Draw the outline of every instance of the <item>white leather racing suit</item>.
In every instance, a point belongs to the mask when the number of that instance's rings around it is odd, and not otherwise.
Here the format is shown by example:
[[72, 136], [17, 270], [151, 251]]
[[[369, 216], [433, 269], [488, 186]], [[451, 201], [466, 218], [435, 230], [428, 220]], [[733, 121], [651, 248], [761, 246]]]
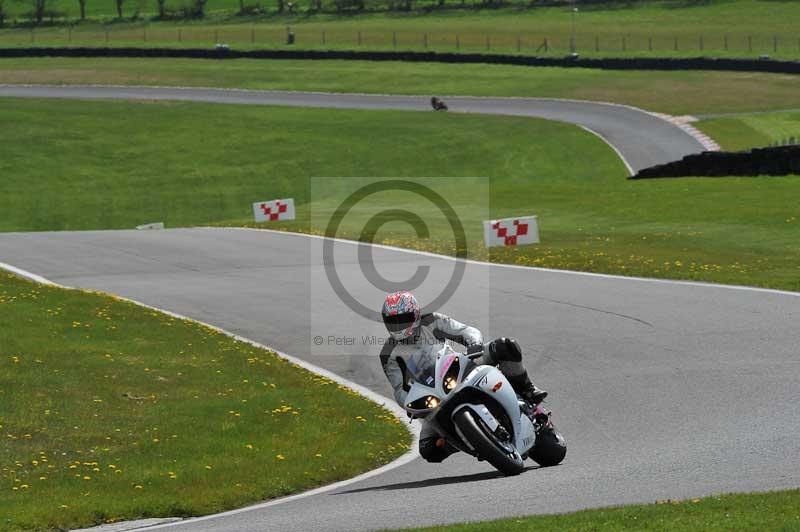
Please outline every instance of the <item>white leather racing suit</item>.
[[383, 369], [394, 391], [395, 399], [401, 406], [405, 404], [405, 400], [408, 390], [405, 373], [406, 363], [416, 353], [420, 350], [442, 345], [446, 340], [451, 340], [467, 347], [475, 345], [483, 345], [483, 338], [481, 332], [476, 328], [468, 326], [442, 314], [433, 313], [422, 315], [419, 326], [412, 337], [402, 340], [389, 339], [380, 352], [380, 358]]

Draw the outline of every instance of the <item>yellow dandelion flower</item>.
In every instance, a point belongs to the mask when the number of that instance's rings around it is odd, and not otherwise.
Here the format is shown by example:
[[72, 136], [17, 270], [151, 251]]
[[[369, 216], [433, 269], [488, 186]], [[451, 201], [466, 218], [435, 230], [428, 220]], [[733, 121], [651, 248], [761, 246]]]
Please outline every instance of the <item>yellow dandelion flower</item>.
[[277, 454], [276, 457], [277, 460], [285, 460], [285, 457], [281, 454]]

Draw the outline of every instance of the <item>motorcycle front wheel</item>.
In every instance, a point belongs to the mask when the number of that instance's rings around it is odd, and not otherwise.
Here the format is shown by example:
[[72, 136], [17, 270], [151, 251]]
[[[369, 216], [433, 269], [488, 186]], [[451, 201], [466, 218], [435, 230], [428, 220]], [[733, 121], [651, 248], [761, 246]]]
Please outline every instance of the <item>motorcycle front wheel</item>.
[[562, 462], [566, 454], [567, 450], [566, 442], [563, 436], [553, 428], [546, 429], [537, 434], [536, 441], [534, 447], [529, 454], [531, 459], [543, 467], [548, 467], [557, 465]]
[[499, 471], [508, 476], [520, 474], [524, 469], [524, 462], [518, 451], [509, 443], [500, 441], [471, 410], [464, 408], [455, 414], [453, 420], [457, 427], [471, 446], [475, 449], [479, 457], [486, 460]]

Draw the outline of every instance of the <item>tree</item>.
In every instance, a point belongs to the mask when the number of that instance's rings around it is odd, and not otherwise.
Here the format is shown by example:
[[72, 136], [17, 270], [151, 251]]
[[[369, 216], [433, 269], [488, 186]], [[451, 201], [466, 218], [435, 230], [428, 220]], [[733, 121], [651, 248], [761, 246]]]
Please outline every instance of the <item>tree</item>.
[[6, 16], [6, 14], [4, 10], [4, 0], [0, 0], [0, 26], [1, 28], [4, 24]]
[[158, 14], [159, 19], [164, 19], [166, 15], [166, 0], [157, 0], [158, 10], [159, 16]]
[[277, 9], [278, 13], [282, 13], [284, 12], [285, 4], [284, 0], [278, 0], [277, 5]]
[[86, 0], [78, 0], [80, 8], [80, 20], [85, 20], [85, 14]]
[[204, 18], [205, 7], [207, 0], [193, 0], [193, 16], [199, 18]]
[[19, 0], [24, 3], [27, 2], [31, 5], [32, 9], [32, 14], [37, 24], [41, 23], [44, 17], [51, 0]]
[[123, 5], [125, 1], [126, 0], [115, 0], [118, 17], [120, 19], [124, 18], [123, 17]]

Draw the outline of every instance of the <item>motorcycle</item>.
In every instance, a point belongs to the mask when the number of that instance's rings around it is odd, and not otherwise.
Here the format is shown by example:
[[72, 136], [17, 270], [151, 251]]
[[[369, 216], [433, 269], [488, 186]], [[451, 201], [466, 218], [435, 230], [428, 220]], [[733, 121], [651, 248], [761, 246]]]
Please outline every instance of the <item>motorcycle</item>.
[[490, 464], [505, 475], [518, 475], [524, 470], [524, 459], [529, 458], [544, 467], [558, 465], [566, 456], [566, 441], [551, 422], [552, 414], [540, 405], [529, 404], [517, 395], [508, 381], [499, 369], [493, 366], [476, 364], [474, 360], [483, 355], [483, 351], [462, 354], [455, 351], [446, 343], [421, 351], [406, 361], [408, 391], [404, 408], [412, 418], [424, 418], [446, 442], [458, 449]]
[[431, 100], [431, 105], [434, 111], [447, 111], [448, 109], [447, 105], [445, 104], [443, 100], [437, 97], [432, 97]]

